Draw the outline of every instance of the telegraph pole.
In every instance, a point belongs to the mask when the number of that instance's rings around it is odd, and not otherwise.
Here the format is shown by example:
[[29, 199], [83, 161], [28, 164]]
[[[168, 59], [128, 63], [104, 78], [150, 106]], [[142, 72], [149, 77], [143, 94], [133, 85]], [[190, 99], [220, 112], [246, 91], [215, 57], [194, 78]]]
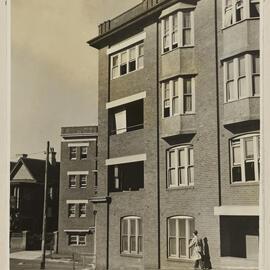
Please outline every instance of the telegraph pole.
[[49, 154], [50, 144], [50, 143], [48, 140], [47, 144], [46, 159], [45, 167], [45, 171], [44, 190], [44, 196], [43, 215], [43, 219], [42, 238], [42, 259], [40, 267], [40, 269], [45, 269], [45, 256], [46, 250], [45, 246], [46, 240], [46, 218], [47, 202], [47, 191], [48, 173]]

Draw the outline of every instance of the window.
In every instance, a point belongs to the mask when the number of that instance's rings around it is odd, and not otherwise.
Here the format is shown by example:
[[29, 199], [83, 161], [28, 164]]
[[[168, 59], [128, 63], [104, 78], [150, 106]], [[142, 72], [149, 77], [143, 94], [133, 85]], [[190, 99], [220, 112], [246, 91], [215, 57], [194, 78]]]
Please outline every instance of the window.
[[249, 18], [256, 18], [260, 17], [260, 1], [258, 0], [223, 0], [224, 6], [223, 18], [223, 22], [224, 28], [233, 24]]
[[69, 175], [69, 188], [76, 188], [76, 175]]
[[84, 202], [83, 204], [79, 204], [79, 217], [86, 217], [86, 205]]
[[168, 257], [171, 258], [177, 258], [181, 259], [182, 258], [189, 259], [191, 256], [191, 251], [189, 247], [189, 243], [192, 238], [192, 234], [194, 230], [195, 226], [194, 224], [194, 220], [192, 217], [180, 216], [176, 216], [168, 219], [168, 242], [167, 240], [168, 246], [167, 248], [168, 252]]
[[110, 192], [132, 191], [137, 191], [144, 188], [144, 161], [139, 161], [141, 162], [137, 162], [121, 164], [117, 165], [109, 166], [108, 170], [109, 176], [109, 188]]
[[143, 68], [144, 66], [144, 45], [145, 44], [141, 43], [137, 45], [111, 56], [111, 78], [114, 79], [118, 77]]
[[164, 118], [169, 117], [176, 115], [182, 114], [195, 113], [195, 78], [187, 76], [185, 77], [181, 77], [162, 83], [162, 96], [163, 116]]
[[161, 22], [162, 26], [161, 25], [162, 33], [162, 52], [164, 53], [174, 49], [178, 47], [190, 46], [194, 45], [194, 41], [193, 34], [194, 36], [193, 17], [193, 11], [188, 10], [186, 11], [180, 11], [164, 18]]
[[143, 99], [137, 101], [131, 102], [121, 106], [113, 108], [109, 110], [109, 114], [110, 120], [109, 118], [110, 126], [110, 135], [119, 134], [132, 131], [143, 128], [144, 116]]
[[80, 175], [80, 188], [86, 188], [87, 186], [87, 175]]
[[71, 246], [85, 246], [86, 244], [86, 234], [71, 234], [69, 235], [68, 236], [68, 244]]
[[70, 159], [72, 160], [76, 160], [77, 156], [77, 148], [75, 147], [70, 147]]
[[225, 91], [225, 102], [227, 102], [249, 97], [255, 96], [259, 96], [260, 90], [259, 91], [260, 85], [259, 86], [260, 77], [259, 62], [260, 62], [258, 54], [254, 53], [255, 54], [247, 54], [239, 56], [224, 62], [224, 73], [225, 87], [224, 85]]
[[49, 193], [48, 191], [49, 195], [49, 197], [52, 201], [54, 198], [54, 190], [52, 186], [50, 187], [49, 188]]
[[142, 221], [140, 217], [139, 217], [129, 216], [131, 217], [126, 217], [121, 219], [121, 253], [126, 254], [142, 254], [143, 250], [143, 246], [142, 239], [143, 241], [142, 230]]
[[250, 134], [235, 138], [231, 140], [231, 175], [232, 183], [250, 182], [259, 181], [260, 173], [260, 149], [259, 145], [260, 141], [259, 134]]
[[194, 168], [193, 151], [193, 147], [190, 145], [187, 145], [183, 146], [179, 146], [172, 148], [167, 151], [167, 171], [168, 187], [189, 186], [194, 185]]
[[87, 146], [84, 146], [80, 147], [80, 158], [83, 159], [87, 159], [87, 155], [88, 147]]
[[76, 205], [74, 204], [68, 204], [68, 217], [75, 217], [76, 213]]

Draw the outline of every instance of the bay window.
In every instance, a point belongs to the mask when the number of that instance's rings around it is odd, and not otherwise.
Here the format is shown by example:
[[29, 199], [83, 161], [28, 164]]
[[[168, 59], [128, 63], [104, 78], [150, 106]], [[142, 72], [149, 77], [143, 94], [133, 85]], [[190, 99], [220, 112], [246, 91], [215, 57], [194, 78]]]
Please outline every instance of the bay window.
[[144, 45], [145, 44], [141, 43], [131, 47], [111, 56], [111, 78], [114, 79], [118, 77], [143, 68], [144, 66]]
[[194, 10], [182, 10], [166, 17], [161, 20], [161, 24], [162, 46], [162, 52], [164, 53], [172, 50], [178, 47], [193, 46], [194, 44], [194, 29], [193, 16]]
[[186, 216], [173, 216], [175, 217], [170, 217], [167, 224], [168, 230], [167, 229], [168, 234], [167, 243], [168, 257], [171, 258], [175, 258], [182, 259], [180, 258], [189, 259], [191, 256], [191, 250], [189, 247], [189, 242], [191, 241], [193, 232], [195, 227], [194, 222], [194, 218]]
[[193, 147], [190, 145], [187, 145], [183, 146], [179, 146], [172, 148], [167, 151], [167, 171], [168, 187], [190, 186], [194, 185], [194, 166], [193, 151]]
[[223, 26], [226, 27], [249, 18], [256, 18], [260, 17], [260, 0], [223, 0]]
[[259, 83], [260, 79], [259, 60], [259, 55], [256, 53], [251, 54], [249, 53], [244, 55], [238, 56], [224, 62], [224, 87], [225, 91], [224, 95], [225, 97], [224, 102], [228, 102], [248, 97], [258, 96], [260, 91], [259, 90], [260, 86]]
[[124, 254], [138, 254], [136, 255], [142, 254], [143, 250], [143, 244], [142, 225], [142, 221], [140, 217], [134, 216], [129, 216], [121, 219], [121, 253]]
[[195, 113], [195, 77], [186, 76], [185, 77], [181, 77], [164, 82], [161, 86], [162, 88], [162, 109], [164, 118], [169, 117], [176, 115], [182, 114]]
[[235, 138], [231, 140], [231, 175], [232, 183], [250, 182], [259, 181], [260, 175], [260, 145], [259, 147], [260, 139], [259, 134], [248, 134], [250, 135], [245, 135]]

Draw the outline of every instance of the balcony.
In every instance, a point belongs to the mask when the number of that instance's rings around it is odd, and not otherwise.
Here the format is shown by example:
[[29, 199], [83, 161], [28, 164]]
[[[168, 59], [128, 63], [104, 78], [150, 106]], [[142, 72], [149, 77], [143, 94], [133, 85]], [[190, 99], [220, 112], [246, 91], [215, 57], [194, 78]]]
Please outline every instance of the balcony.
[[224, 117], [223, 124], [225, 125], [229, 125], [247, 121], [258, 120], [260, 119], [260, 98], [258, 97], [249, 97], [247, 98], [238, 100], [230, 102], [224, 104]]
[[186, 114], [182, 115], [178, 115], [170, 117], [165, 118], [161, 120], [161, 128], [160, 133], [161, 131], [161, 137], [164, 138], [171, 137], [182, 134], [192, 134], [196, 133], [195, 124], [195, 114]]

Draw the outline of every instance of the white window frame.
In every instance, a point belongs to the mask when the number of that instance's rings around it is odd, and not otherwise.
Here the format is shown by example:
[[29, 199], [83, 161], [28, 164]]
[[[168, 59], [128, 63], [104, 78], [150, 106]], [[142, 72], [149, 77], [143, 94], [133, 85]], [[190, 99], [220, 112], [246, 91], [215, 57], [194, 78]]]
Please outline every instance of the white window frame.
[[77, 184], [77, 180], [76, 177], [77, 179], [76, 175], [68, 175], [69, 181], [69, 188], [76, 188]]
[[[230, 149], [231, 171], [231, 184], [248, 183], [259, 182], [260, 177], [259, 173], [260, 153], [260, 147], [259, 145], [260, 137], [259, 133], [251, 133], [253, 134], [248, 134], [236, 137], [230, 140]], [[255, 179], [253, 180], [246, 180], [245, 164], [250, 162], [254, 162], [254, 171]], [[252, 139], [253, 143], [253, 155], [254, 155], [253, 159], [249, 158], [246, 157], [245, 146], [245, 141], [248, 139]], [[240, 167], [241, 169], [241, 181], [234, 181], [233, 178], [233, 168], [236, 167]], [[234, 158], [233, 154], [234, 154], [233, 148], [237, 148], [235, 147], [239, 147], [240, 155], [240, 163], [234, 163]]]
[[[176, 115], [193, 114], [195, 113], [195, 77], [193, 76], [186, 76], [184, 77], [178, 77], [177, 79], [173, 79], [165, 81], [161, 83], [162, 99], [162, 118], [164, 118], [171, 117]], [[192, 110], [190, 111], [185, 111], [184, 108], [184, 81], [191, 79], [191, 98]], [[173, 112], [173, 100], [175, 97], [173, 94], [173, 90], [174, 84], [173, 84], [175, 80], [178, 80], [177, 87], [178, 85], [178, 102], [179, 100], [178, 108], [178, 112], [176, 113]], [[168, 84], [169, 82], [169, 98], [167, 99], [169, 102], [169, 116], [165, 117], [164, 112], [165, 106], [165, 85]]]
[[86, 217], [87, 213], [86, 214], [87, 210], [87, 204], [83, 203], [80, 203], [79, 206], [79, 217], [82, 218]]
[[[162, 53], [166, 53], [180, 47], [189, 47], [194, 46], [194, 9], [190, 10], [191, 9], [184, 9], [173, 13], [161, 19], [161, 35]], [[183, 33], [185, 29], [184, 30], [183, 21], [183, 13], [187, 13], [185, 12], [190, 12], [190, 27], [187, 29], [190, 29], [191, 33], [190, 34], [190, 44], [184, 44]], [[177, 25], [174, 29], [173, 24], [173, 17], [177, 15]], [[165, 31], [165, 21], [168, 22], [169, 26], [167, 31]], [[173, 35], [176, 31], [177, 33], [175, 40], [178, 42], [174, 42], [173, 41]], [[168, 38], [168, 46], [165, 47], [165, 38]], [[177, 47], [175, 44], [177, 43]]]
[[[167, 184], [168, 188], [194, 186], [194, 153], [193, 146], [191, 145], [180, 145], [182, 146], [178, 146], [168, 149], [167, 152]], [[179, 177], [179, 170], [182, 170], [180, 169], [184, 169], [184, 176], [185, 174], [184, 181], [180, 184]], [[179, 164], [179, 155], [180, 151], [184, 151], [184, 164]], [[174, 160], [173, 162], [174, 166], [170, 167], [170, 153], [174, 153]], [[170, 171], [171, 171], [173, 170], [175, 171], [174, 175], [174, 179], [170, 181]], [[191, 171], [193, 171], [193, 174], [191, 174]]]
[[[81, 146], [80, 149], [80, 159], [82, 160], [86, 160], [88, 156], [88, 147], [86, 146]], [[86, 157], [83, 157], [84, 154]]]
[[[72, 160], [76, 160], [77, 158], [77, 147], [73, 146], [69, 147], [69, 159]], [[73, 153], [75, 156], [76, 157], [72, 157]], [[74, 150], [76, 151], [71, 151]]]
[[[224, 103], [243, 99], [248, 97], [259, 96], [259, 94], [255, 94], [253, 92], [253, 76], [260, 76], [259, 72], [255, 74], [253, 72], [253, 61], [255, 57], [260, 57], [257, 53], [255, 54], [248, 53], [243, 55], [234, 57], [233, 59], [225, 60], [223, 64], [224, 82]], [[240, 57], [244, 57], [245, 75], [245, 95], [241, 96], [240, 95], [239, 81], [242, 77], [240, 76], [239, 67], [239, 59]], [[229, 79], [228, 76], [228, 63], [233, 61], [233, 78]], [[232, 89], [233, 97], [228, 97], [227, 87], [228, 83], [232, 83], [233, 84]], [[258, 93], [261, 91], [259, 89]]]
[[[141, 42], [127, 49], [122, 50], [110, 56], [111, 62], [111, 80], [124, 76], [128, 74], [144, 68], [144, 42]], [[129, 67], [130, 57], [130, 52], [133, 48], [135, 51], [135, 70], [130, 71]], [[126, 73], [121, 75], [120, 69], [121, 71], [121, 65], [122, 65], [125, 64], [126, 64]], [[121, 59], [121, 55], [126, 53], [126, 61], [123, 63], [122, 63]], [[118, 57], [118, 64], [114, 66], [113, 65], [113, 59], [116, 57]], [[139, 48], [140, 48], [143, 47], [143, 54], [140, 55], [140, 51]], [[115, 76], [113, 76], [113, 69], [116, 69]], [[140, 67], [139, 62], [139, 58], [142, 63], [142, 64]], [[143, 61], [141, 60], [142, 58], [143, 60]]]
[[73, 218], [76, 217], [76, 204], [75, 203], [72, 203], [68, 204], [68, 216], [69, 218]]
[[[193, 231], [192, 231], [195, 227], [195, 220], [193, 217], [187, 216], [174, 216], [167, 219], [167, 254], [168, 258], [181, 259], [191, 259], [191, 250], [189, 247], [190, 240], [192, 239], [192, 235]], [[185, 220], [185, 236], [186, 256], [181, 256], [180, 251], [180, 246], [179, 241], [180, 237], [179, 226], [179, 220]], [[170, 241], [172, 238], [175, 238], [176, 247], [175, 245], [176, 254], [170, 255]], [[171, 220], [175, 220], [175, 236], [172, 236], [170, 232], [170, 221], [173, 221]], [[193, 228], [191, 229], [191, 222], [193, 222]]]
[[[120, 237], [121, 249], [121, 254], [127, 254], [142, 255], [143, 253], [143, 232], [141, 231], [141, 234], [139, 234], [139, 222], [141, 222], [141, 229], [142, 231], [143, 230], [143, 226], [141, 217], [135, 216], [129, 216], [121, 218], [120, 223], [121, 236]], [[131, 220], [134, 221], [135, 221], [135, 251], [131, 251], [131, 239], [132, 235], [131, 234]], [[127, 237], [127, 250], [123, 250], [123, 236], [126, 237]], [[127, 222], [127, 226], [128, 231], [127, 234], [123, 234], [123, 226], [124, 222]], [[139, 241], [141, 241], [141, 246], [142, 250], [140, 252], [139, 247]]]
[[[71, 246], [86, 246], [86, 234], [76, 234], [70, 233], [72, 234], [68, 234], [68, 245]], [[71, 244], [71, 238], [73, 238], [73, 240], [74, 244]], [[83, 240], [82, 242], [80, 238], [81, 238], [82, 236]]]
[[[222, 10], [223, 22], [223, 28], [225, 28], [240, 22], [250, 18], [260, 18], [258, 17], [251, 17], [250, 10], [250, 6], [252, 3], [256, 3], [260, 5], [260, 0], [242, 0], [242, 4], [241, 6], [238, 6], [238, 4], [241, 0], [231, 0], [231, 5], [228, 5], [227, 7], [226, 2], [228, 0], [223, 0], [222, 2], [222, 6], [223, 12]], [[243, 9], [243, 17], [242, 19], [237, 21], [236, 15], [237, 9], [238, 9], [241, 8]], [[226, 12], [231, 12], [231, 22], [226, 22], [227, 16], [226, 17]]]
[[[87, 180], [87, 175], [81, 174], [83, 175], [78, 176], [80, 177], [80, 183], [79, 184], [80, 188], [87, 188], [87, 182], [88, 178]], [[84, 179], [86, 180], [83, 180]]]

